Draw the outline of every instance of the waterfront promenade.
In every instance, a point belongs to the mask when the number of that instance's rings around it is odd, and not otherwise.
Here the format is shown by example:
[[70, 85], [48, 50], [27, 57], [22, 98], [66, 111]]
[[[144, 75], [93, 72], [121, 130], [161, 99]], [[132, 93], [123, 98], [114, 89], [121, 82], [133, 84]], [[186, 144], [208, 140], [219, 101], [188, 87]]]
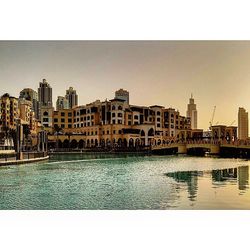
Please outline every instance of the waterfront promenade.
[[49, 159], [47, 152], [22, 152], [20, 158], [20, 154], [15, 153], [11, 152], [12, 153], [1, 154], [0, 161], [0, 167], [2, 166], [13, 165], [17, 165], [21, 164], [32, 163], [47, 160]]

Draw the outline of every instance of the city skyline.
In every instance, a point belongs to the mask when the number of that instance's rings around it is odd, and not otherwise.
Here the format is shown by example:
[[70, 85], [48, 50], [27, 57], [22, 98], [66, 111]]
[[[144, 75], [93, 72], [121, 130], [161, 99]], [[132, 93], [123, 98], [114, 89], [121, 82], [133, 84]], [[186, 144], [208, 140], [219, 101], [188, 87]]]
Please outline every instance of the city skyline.
[[138, 105], [149, 105], [156, 104], [178, 109], [181, 114], [185, 114], [188, 101], [192, 92], [193, 93], [199, 114], [198, 119], [198, 128], [207, 129], [212, 115], [213, 107], [217, 106], [214, 123], [229, 125], [237, 118], [238, 107], [243, 107], [248, 111], [250, 107], [248, 103], [248, 84], [250, 77], [247, 71], [250, 60], [250, 42], [197, 42], [188, 41], [178, 42], [174, 41], [150, 42], [120, 42], [108, 41], [104, 42], [82, 41], [49, 41], [38, 42], [1, 41], [0, 46], [0, 59], [1, 73], [0, 77], [1, 89], [1, 95], [6, 92], [18, 97], [20, 91], [24, 88], [31, 88], [37, 91], [40, 79], [46, 78], [53, 89], [53, 107], [58, 96], [64, 95], [66, 89], [71, 86], [77, 91], [79, 98], [78, 105], [94, 102], [97, 99], [103, 100], [112, 98], [115, 90], [123, 88], [130, 92], [131, 103]]

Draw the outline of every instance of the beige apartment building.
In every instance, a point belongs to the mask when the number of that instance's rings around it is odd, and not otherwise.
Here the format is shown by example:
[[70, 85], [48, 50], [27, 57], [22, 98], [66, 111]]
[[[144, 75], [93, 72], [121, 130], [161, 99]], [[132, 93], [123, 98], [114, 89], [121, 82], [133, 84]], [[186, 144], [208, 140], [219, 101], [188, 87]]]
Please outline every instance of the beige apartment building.
[[13, 97], [6, 93], [0, 98], [0, 131], [2, 132], [6, 130], [7, 129], [16, 129], [17, 121], [17, 120], [19, 116], [18, 103], [18, 99], [14, 97]]
[[248, 138], [248, 113], [244, 108], [240, 107], [238, 111], [238, 136], [240, 140], [244, 140]]
[[[191, 123], [190, 119], [180, 115], [179, 111], [172, 108], [167, 109], [163, 106], [155, 105], [149, 107], [145, 106], [129, 105], [128, 102], [129, 98], [126, 92], [123, 90], [127, 98], [116, 98], [109, 100], [102, 101], [98, 100], [92, 103], [75, 107], [71, 109], [66, 109], [53, 112], [53, 124], [49, 138], [52, 145], [59, 139], [59, 147], [71, 147], [75, 148], [94, 147], [104, 147], [111, 146], [119, 147], [123, 146], [128, 147], [160, 145], [177, 140], [185, 140], [193, 136], [191, 128]], [[59, 127], [60, 133], [56, 133], [55, 127]]]

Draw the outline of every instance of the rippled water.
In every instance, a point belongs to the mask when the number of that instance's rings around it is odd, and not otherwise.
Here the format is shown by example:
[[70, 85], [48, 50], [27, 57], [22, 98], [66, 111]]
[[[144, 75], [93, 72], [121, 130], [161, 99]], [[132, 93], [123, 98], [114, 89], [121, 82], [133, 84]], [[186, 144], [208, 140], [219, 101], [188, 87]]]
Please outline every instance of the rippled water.
[[0, 209], [250, 209], [249, 172], [249, 161], [238, 159], [227, 159], [203, 157], [173, 156], [142, 156], [120, 155], [60, 155], [52, 157], [48, 162], [0, 168]]

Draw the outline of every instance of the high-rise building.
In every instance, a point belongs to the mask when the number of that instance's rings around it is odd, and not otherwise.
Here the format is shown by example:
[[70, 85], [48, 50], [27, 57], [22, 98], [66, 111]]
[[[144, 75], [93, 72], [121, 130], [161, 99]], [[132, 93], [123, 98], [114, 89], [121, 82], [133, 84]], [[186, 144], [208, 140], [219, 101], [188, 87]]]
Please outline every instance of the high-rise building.
[[69, 109], [69, 103], [67, 98], [62, 96], [58, 96], [57, 98], [56, 107], [57, 110], [68, 109]]
[[35, 114], [35, 118], [37, 119], [39, 118], [38, 114], [39, 116], [39, 108], [38, 97], [38, 93], [32, 89], [30, 88], [26, 88], [24, 89], [20, 92], [19, 99], [24, 99], [32, 102], [32, 110], [33, 110]]
[[123, 89], [120, 89], [116, 91], [115, 94], [115, 98], [120, 99], [125, 101], [125, 103], [129, 105], [129, 93], [128, 91]]
[[1, 132], [11, 129], [16, 129], [17, 121], [17, 120], [19, 116], [18, 103], [18, 99], [14, 97], [13, 97], [6, 93], [0, 98], [0, 131], [3, 131]]
[[46, 79], [42, 79], [44, 80], [39, 84], [38, 92], [39, 108], [39, 119], [41, 122], [42, 126], [44, 126], [47, 130], [47, 128], [50, 129], [52, 128], [52, 119], [54, 109], [52, 103], [52, 89]]
[[52, 89], [49, 84], [46, 80], [47, 79], [43, 79], [43, 81], [39, 83], [38, 94], [39, 105], [40, 107], [43, 106], [52, 107]]
[[244, 108], [240, 107], [238, 111], [238, 138], [241, 140], [245, 140], [248, 136], [248, 113]]
[[77, 96], [76, 90], [73, 89], [73, 87], [69, 87], [68, 91], [67, 89], [66, 92], [66, 96], [65, 96], [68, 101], [69, 105], [69, 108], [73, 108], [73, 107], [78, 105], [78, 94]]
[[197, 113], [196, 104], [194, 103], [194, 99], [192, 94], [191, 93], [191, 98], [189, 100], [189, 104], [187, 106], [187, 117], [189, 117], [191, 121], [191, 128], [193, 129], [197, 129]]

